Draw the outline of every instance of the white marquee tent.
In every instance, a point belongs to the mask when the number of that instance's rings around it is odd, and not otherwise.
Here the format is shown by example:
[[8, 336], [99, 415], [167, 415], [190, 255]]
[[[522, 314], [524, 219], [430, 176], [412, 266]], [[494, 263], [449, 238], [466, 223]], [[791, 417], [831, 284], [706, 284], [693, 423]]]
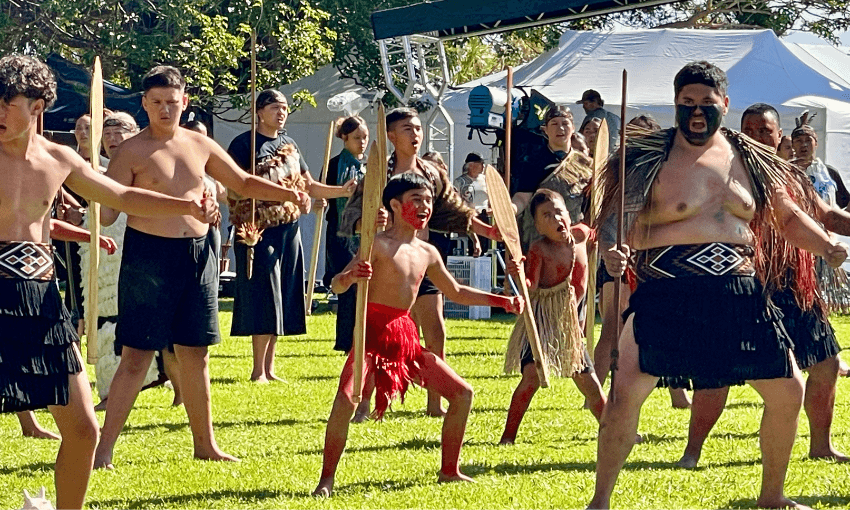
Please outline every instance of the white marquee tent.
[[[673, 126], [673, 77], [685, 63], [696, 60], [708, 60], [727, 71], [729, 79], [730, 112], [724, 124], [738, 130], [742, 111], [752, 103], [763, 102], [776, 106], [782, 118], [782, 127], [788, 135], [794, 126], [794, 118], [806, 109], [817, 113], [813, 125], [820, 138], [819, 155], [841, 172], [846, 182], [850, 183], [850, 63], [850, 57], [835, 47], [784, 43], [771, 31], [722, 31], [666, 29], [611, 32], [566, 31], [557, 46], [514, 72], [514, 84], [534, 88], [556, 103], [568, 105], [579, 123], [585, 114], [576, 103], [585, 89], [596, 89], [606, 101], [605, 108], [619, 114], [622, 70], [628, 70], [628, 118], [640, 113], [650, 113], [664, 126]], [[320, 171], [329, 122], [339, 116], [325, 107], [328, 98], [344, 91], [366, 92], [352, 80], [342, 79], [329, 65], [313, 75], [280, 88], [287, 95], [305, 88], [315, 95], [319, 107], [306, 107], [292, 114], [287, 124], [289, 134], [299, 143], [314, 176]], [[459, 169], [465, 155], [472, 150], [488, 155], [489, 147], [482, 145], [475, 135], [469, 141], [467, 97], [472, 87], [481, 84], [497, 87], [505, 86], [504, 73], [498, 73], [451, 90], [443, 100], [455, 123], [455, 169]], [[217, 120], [214, 127], [215, 139], [226, 147], [234, 136], [247, 129], [248, 125]], [[314, 215], [302, 219], [302, 231], [312, 233]], [[375, 126], [374, 112], [368, 109], [361, 113], [371, 126]], [[311, 234], [304, 234], [305, 252], [312, 241]], [[343, 145], [335, 139], [333, 153], [337, 154]]]

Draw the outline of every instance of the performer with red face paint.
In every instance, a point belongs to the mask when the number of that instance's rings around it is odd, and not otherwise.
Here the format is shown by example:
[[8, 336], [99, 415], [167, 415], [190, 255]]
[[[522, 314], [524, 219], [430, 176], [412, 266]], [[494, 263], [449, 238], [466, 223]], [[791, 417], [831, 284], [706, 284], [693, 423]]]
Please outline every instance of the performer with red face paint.
[[[410, 316], [423, 278], [427, 275], [436, 287], [453, 301], [462, 304], [501, 307], [513, 313], [521, 313], [523, 305], [522, 298], [496, 295], [458, 284], [448, 272], [437, 249], [419, 237], [418, 232], [427, 227], [433, 208], [433, 193], [429, 180], [415, 173], [406, 172], [389, 180], [383, 194], [383, 206], [391, 212], [392, 228], [376, 235], [372, 250], [371, 263], [358, 257], [351, 261], [341, 273], [334, 277], [332, 287], [335, 294], [344, 292], [359, 280], [370, 280], [366, 321], [366, 357], [363, 380], [374, 373], [376, 391], [375, 418], [380, 419], [395, 397], [403, 398], [411, 381], [431, 390], [439, 397], [447, 398], [449, 404], [442, 430], [442, 461], [438, 481], [472, 481], [460, 471], [459, 457], [473, 396], [472, 387], [454, 372], [441, 358], [420, 345], [417, 328]], [[339, 387], [328, 422], [323, 455], [323, 467], [319, 483], [313, 494], [326, 497], [332, 494], [335, 473], [346, 443], [349, 424], [356, 406], [353, 400], [354, 356], [350, 354], [341, 373]]]
[[[419, 238], [430, 242], [440, 249], [431, 233], [435, 232], [446, 233], [453, 232], [463, 234], [471, 232], [497, 241], [501, 240], [498, 230], [475, 217], [475, 210], [467, 206], [461, 196], [453, 186], [446, 170], [417, 156], [423, 140], [422, 124], [415, 110], [408, 108], [398, 108], [389, 112], [386, 117], [387, 137], [395, 149], [388, 163], [388, 177], [408, 172], [415, 173], [429, 181], [433, 191], [433, 214], [427, 227], [418, 231]], [[422, 330], [426, 347], [441, 358], [445, 359], [445, 346], [446, 332], [443, 311], [443, 297], [438, 289], [427, 276], [422, 280], [412, 312], [413, 320]], [[339, 233], [351, 236], [355, 235], [362, 213], [362, 197], [363, 187], [362, 182], [355, 191], [342, 214], [340, 221]], [[428, 396], [427, 415], [442, 416], [445, 412], [441, 407], [440, 398], [431, 391]]]

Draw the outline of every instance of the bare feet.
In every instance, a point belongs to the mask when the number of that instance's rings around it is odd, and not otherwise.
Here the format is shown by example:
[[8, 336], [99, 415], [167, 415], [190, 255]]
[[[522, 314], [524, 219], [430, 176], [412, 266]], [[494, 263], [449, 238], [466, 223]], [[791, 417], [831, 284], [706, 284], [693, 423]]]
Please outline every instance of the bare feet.
[[324, 478], [320, 479], [319, 483], [315, 490], [311, 493], [313, 496], [325, 498], [331, 497], [333, 492], [333, 484], [334, 482], [333, 478]]
[[784, 497], [777, 501], [766, 501], [758, 500], [756, 504], [758, 508], [779, 509], [791, 509], [812, 510], [811, 507], [806, 506]]
[[504, 435], [503, 435], [500, 440], [498, 444], [501, 445], [514, 445], [515, 443], [516, 438], [514, 437], [508, 437]]
[[115, 469], [115, 467], [111, 460], [111, 455], [108, 457], [101, 457], [98, 455], [96, 455], [94, 460], [93, 469], [100, 469], [111, 470]]
[[361, 423], [365, 422], [369, 419], [370, 411], [370, 402], [367, 400], [363, 400], [357, 406], [355, 414], [351, 420], [351, 423]]
[[680, 460], [676, 464], [677, 467], [687, 469], [693, 469], [697, 467], [699, 459], [699, 456], [690, 454], [685, 452]]
[[256, 383], [259, 384], [268, 384], [269, 380], [264, 375], [256, 376], [252, 375], [250, 379], [251, 381]]
[[199, 460], [209, 461], [228, 462], [241, 462], [241, 460], [222, 451], [216, 448], [212, 451], [208, 453], [204, 452], [195, 451], [194, 457]]
[[459, 471], [453, 474], [446, 474], [441, 471], [438, 474], [438, 483], [461, 482], [470, 482], [474, 483], [475, 481], [471, 478], [465, 475]]
[[269, 381], [284, 382], [285, 382], [285, 379], [280, 377], [275, 374], [270, 372], [266, 376]]
[[94, 408], [95, 411], [105, 411], [107, 406], [107, 398], [103, 398]]
[[426, 416], [433, 417], [443, 417], [446, 415], [446, 411], [443, 407], [439, 407], [436, 409], [427, 409], [426, 412]]
[[823, 452], [816, 452], [810, 451], [809, 456], [810, 458], [815, 459], [832, 460], [836, 462], [850, 462], [850, 457], [838, 451], [831, 447], [830, 450]]
[[38, 426], [35, 427], [31, 428], [22, 429], [22, 433], [24, 437], [29, 437], [39, 439], [61, 440], [61, 437], [57, 434]]

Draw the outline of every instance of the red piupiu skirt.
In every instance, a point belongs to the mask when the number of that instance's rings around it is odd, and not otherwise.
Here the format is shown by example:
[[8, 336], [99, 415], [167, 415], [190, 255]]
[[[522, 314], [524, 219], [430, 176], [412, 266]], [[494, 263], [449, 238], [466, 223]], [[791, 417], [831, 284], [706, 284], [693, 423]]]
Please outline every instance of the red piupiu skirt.
[[411, 381], [419, 375], [419, 358], [424, 350], [420, 343], [417, 327], [411, 318], [408, 310], [395, 308], [371, 302], [367, 305], [366, 324], [366, 338], [365, 347], [368, 371], [374, 373], [376, 400], [373, 417], [380, 420], [394, 398], [399, 397], [402, 401]]

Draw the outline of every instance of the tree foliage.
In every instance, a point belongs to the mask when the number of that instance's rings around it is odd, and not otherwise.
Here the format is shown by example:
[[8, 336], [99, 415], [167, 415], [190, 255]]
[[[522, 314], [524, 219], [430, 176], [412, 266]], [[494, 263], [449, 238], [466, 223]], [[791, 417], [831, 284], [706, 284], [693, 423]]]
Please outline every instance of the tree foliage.
[[142, 76], [153, 66], [163, 64], [176, 66], [184, 72], [190, 94], [210, 107], [214, 96], [247, 92], [250, 79], [250, 31], [255, 28], [258, 34], [258, 89], [278, 86], [310, 74], [331, 60], [335, 33], [327, 27], [329, 14], [304, 0], [281, 1], [265, 0], [5, 0], [0, 15], [0, 51], [6, 53], [16, 51], [45, 56], [53, 51], [76, 63], [90, 65], [96, 54], [102, 58], [105, 78], [134, 90], [139, 88]]

